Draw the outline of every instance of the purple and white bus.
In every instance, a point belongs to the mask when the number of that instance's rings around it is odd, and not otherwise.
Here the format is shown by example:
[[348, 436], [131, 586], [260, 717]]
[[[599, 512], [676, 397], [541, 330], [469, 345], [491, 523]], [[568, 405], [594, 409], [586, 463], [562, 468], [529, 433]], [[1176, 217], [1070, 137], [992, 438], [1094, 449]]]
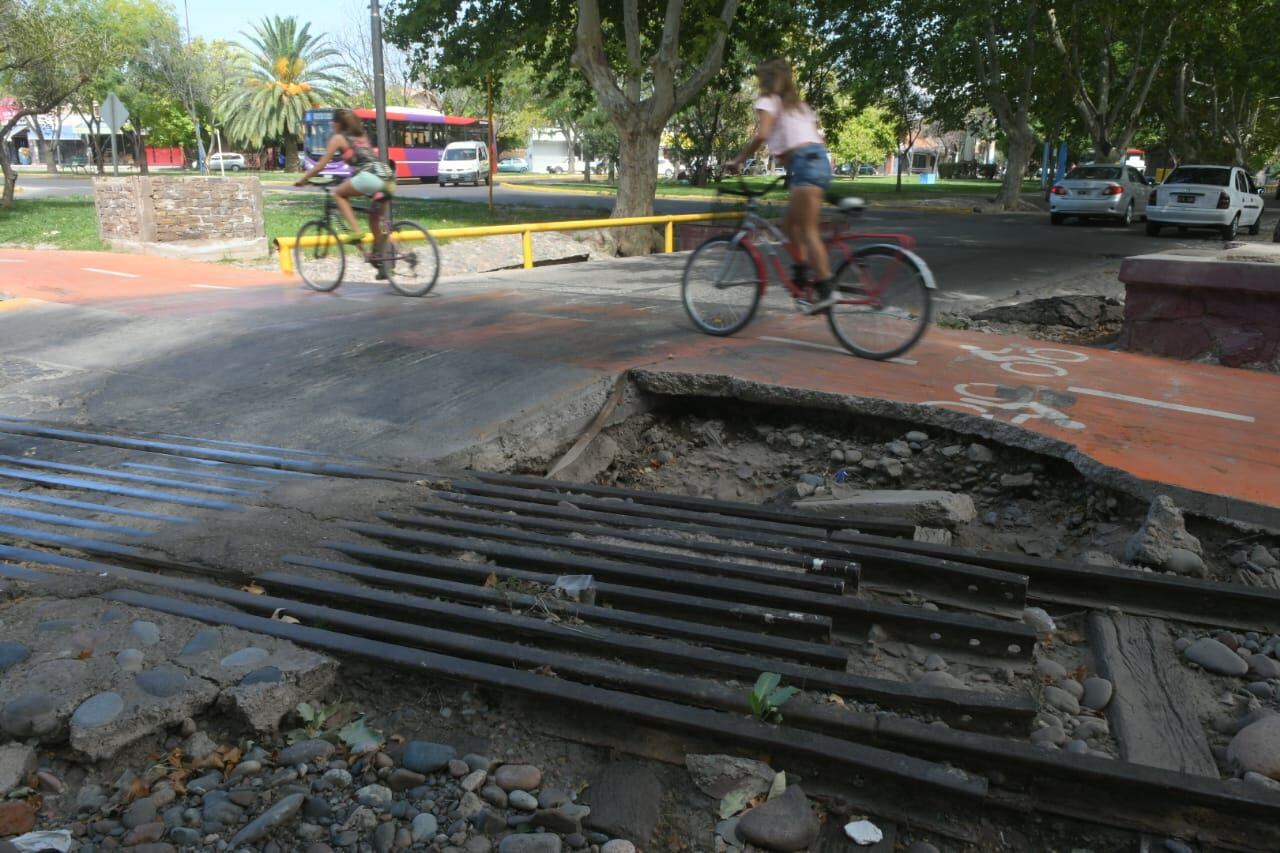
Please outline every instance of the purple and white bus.
[[[436, 110], [408, 107], [387, 107], [388, 155], [395, 164], [397, 178], [417, 178], [424, 183], [437, 178], [437, 165], [444, 148], [451, 142], [470, 140], [488, 142], [488, 122], [480, 119], [446, 115]], [[304, 117], [304, 148], [302, 160], [305, 168], [310, 169], [323, 153], [332, 131], [334, 108], [308, 110]], [[363, 120], [369, 139], [376, 140], [375, 115], [374, 109], [354, 109], [354, 113]], [[345, 163], [335, 159], [322, 173], [346, 176], [351, 172]]]

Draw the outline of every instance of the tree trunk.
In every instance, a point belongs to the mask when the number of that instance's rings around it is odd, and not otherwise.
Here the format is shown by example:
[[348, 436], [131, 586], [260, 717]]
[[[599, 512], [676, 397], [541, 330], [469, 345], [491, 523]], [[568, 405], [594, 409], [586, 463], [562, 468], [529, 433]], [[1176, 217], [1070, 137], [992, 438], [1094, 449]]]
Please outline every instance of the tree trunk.
[[30, 119], [30, 126], [33, 130], [37, 139], [36, 150], [38, 154], [38, 159], [44, 163], [47, 172], [53, 174], [57, 173], [57, 165], [48, 141], [44, 135], [38, 116]]
[[[617, 198], [612, 218], [652, 216], [657, 182], [657, 154], [660, 142], [661, 128], [653, 129], [633, 120], [630, 127], [620, 128], [621, 146]], [[619, 254], [625, 256], [646, 254], [654, 250], [656, 232], [651, 225], [619, 230]]]
[[287, 133], [284, 142], [285, 154], [286, 162], [285, 167], [286, 171], [295, 172], [299, 170], [298, 155], [298, 142], [296, 136]]
[[147, 160], [145, 140], [144, 136], [139, 132], [133, 133], [134, 151], [134, 156], [139, 168], [140, 175], [149, 175], [149, 165]]
[[995, 200], [996, 205], [1005, 210], [1017, 210], [1020, 206], [1022, 190], [1022, 180], [1035, 145], [1034, 136], [1029, 128], [1012, 131], [1006, 127], [1007, 146], [1006, 155], [1006, 171]]
[[899, 153], [896, 158], [897, 160], [896, 167], [896, 180], [895, 193], [902, 193], [903, 165], [905, 158], [905, 154]]
[[12, 207], [14, 200], [17, 174], [9, 160], [6, 151], [0, 154], [0, 170], [3, 174], [3, 194], [0, 198], [0, 209]]

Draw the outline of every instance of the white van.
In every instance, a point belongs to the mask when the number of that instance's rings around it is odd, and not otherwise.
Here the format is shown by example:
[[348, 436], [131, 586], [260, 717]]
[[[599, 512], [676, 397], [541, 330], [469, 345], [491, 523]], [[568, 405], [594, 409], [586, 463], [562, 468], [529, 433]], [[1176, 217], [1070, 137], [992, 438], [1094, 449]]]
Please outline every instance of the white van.
[[490, 180], [490, 166], [488, 149], [484, 142], [477, 141], [459, 141], [449, 143], [444, 150], [438, 163], [438, 182], [442, 186], [467, 182], [477, 186], [482, 182], [487, 185]]

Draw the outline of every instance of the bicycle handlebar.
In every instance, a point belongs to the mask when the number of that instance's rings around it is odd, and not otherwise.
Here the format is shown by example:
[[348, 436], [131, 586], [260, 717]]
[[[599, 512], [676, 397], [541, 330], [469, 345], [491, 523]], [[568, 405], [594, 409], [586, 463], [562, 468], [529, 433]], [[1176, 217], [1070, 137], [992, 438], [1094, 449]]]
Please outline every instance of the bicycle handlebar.
[[751, 189], [746, 183], [745, 178], [739, 176], [737, 183], [737, 188], [726, 187], [721, 183], [717, 183], [716, 189], [718, 193], [743, 197], [750, 199], [761, 197], [772, 191], [781, 183], [785, 181], [785, 176], [777, 177], [762, 189]]

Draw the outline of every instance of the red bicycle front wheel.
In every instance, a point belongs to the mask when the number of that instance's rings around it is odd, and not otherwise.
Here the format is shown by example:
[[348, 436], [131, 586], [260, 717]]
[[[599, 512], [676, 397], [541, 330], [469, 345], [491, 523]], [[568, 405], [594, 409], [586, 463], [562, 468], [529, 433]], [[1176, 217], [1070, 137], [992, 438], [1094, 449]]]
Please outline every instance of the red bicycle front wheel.
[[705, 240], [689, 257], [682, 277], [682, 298], [686, 311], [693, 322], [704, 333], [717, 336], [731, 335], [746, 326], [752, 318], [759, 304], [764, 281], [761, 267], [755, 255], [739, 240], [722, 235]]
[[834, 334], [844, 347], [857, 356], [877, 360], [893, 358], [909, 350], [923, 335], [930, 321], [933, 280], [927, 265], [913, 253], [895, 245], [879, 244], [861, 248], [838, 269], [834, 279], [838, 300], [828, 312], [828, 320]]

